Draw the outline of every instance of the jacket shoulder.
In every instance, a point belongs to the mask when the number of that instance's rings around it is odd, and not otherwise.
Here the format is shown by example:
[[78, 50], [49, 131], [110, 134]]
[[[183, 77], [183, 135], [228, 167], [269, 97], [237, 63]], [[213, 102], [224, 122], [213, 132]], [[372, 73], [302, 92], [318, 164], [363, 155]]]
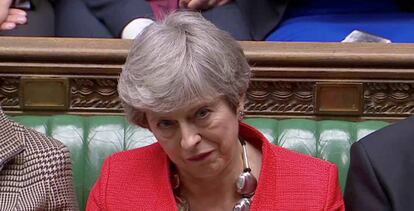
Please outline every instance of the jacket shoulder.
[[139, 207], [143, 210], [160, 210], [155, 207], [167, 204], [169, 205], [164, 207], [173, 207], [170, 206], [173, 201], [170, 191], [170, 186], [168, 174], [168, 164], [167, 157], [157, 142], [148, 146], [131, 150], [116, 153], [107, 158], [103, 164], [100, 176], [94, 187], [89, 199], [89, 206], [97, 205], [102, 207], [104, 203], [108, 210], [115, 210], [119, 209], [128, 210], [133, 210]]
[[57, 140], [51, 137], [46, 136], [46, 135], [25, 126], [12, 122], [13, 126], [16, 130], [17, 134], [18, 135], [20, 139], [24, 141], [25, 148], [29, 153], [46, 152], [44, 151], [52, 152], [61, 153], [65, 154], [70, 152], [69, 151], [64, 144]]
[[[268, 147], [266, 158], [264, 160], [262, 168], [262, 173], [259, 179], [258, 194], [256, 200], [260, 200], [260, 207], [267, 210], [271, 210], [271, 208], [277, 207], [283, 210], [343, 210], [343, 201], [338, 179], [338, 172], [335, 164], [313, 157], [286, 149], [279, 146], [274, 145]], [[268, 200], [269, 197], [276, 197], [276, 200]], [[297, 202], [292, 204], [291, 201]]]
[[[409, 161], [413, 159], [414, 143], [414, 116], [393, 124], [372, 133], [368, 135], [352, 145], [351, 150], [351, 159], [357, 159], [361, 157], [364, 157], [369, 160], [370, 165], [374, 166], [377, 174], [383, 174], [382, 177], [390, 178], [389, 182], [394, 180], [393, 179], [397, 174], [400, 175], [406, 174], [408, 177], [414, 175], [414, 171], [410, 168], [406, 168], [407, 164], [405, 161]], [[389, 169], [401, 169], [401, 171], [394, 171]]]
[[289, 167], [292, 168], [296, 168], [294, 167], [301, 168], [305, 168], [307, 172], [315, 171], [318, 172], [322, 172], [329, 171], [329, 170], [332, 166], [336, 165], [328, 161], [308, 155], [304, 154], [294, 151], [278, 146], [271, 146], [273, 154], [279, 161], [281, 165], [291, 166]]
[[139, 173], [141, 176], [145, 176], [156, 175], [158, 171], [165, 170], [166, 166], [168, 163], [168, 158], [158, 143], [154, 143], [147, 146], [129, 150], [115, 153], [110, 156], [105, 160], [104, 165], [108, 166], [108, 170], [114, 175], [124, 176], [129, 174], [126, 172], [131, 172], [130, 169], [144, 169], [146, 170]]
[[71, 169], [72, 163], [71, 165], [70, 153], [69, 149], [63, 144], [59, 141], [53, 138], [47, 136], [30, 128], [17, 124], [17, 132], [24, 142], [24, 149], [25, 147], [24, 155], [26, 160], [32, 160], [31, 164], [38, 163], [44, 163], [42, 165], [44, 171], [50, 171], [48, 169], [53, 169], [56, 174], [60, 173], [56, 171], [62, 170], [66, 171]]
[[115, 153], [110, 156], [111, 162], [124, 162], [128, 161], [147, 160], [151, 160], [155, 159], [155, 160], [159, 159], [160, 155], [164, 154], [162, 149], [158, 143], [154, 143], [147, 146], [142, 147], [138, 148]]
[[390, 125], [376, 131], [370, 134], [363, 138], [358, 142], [366, 146], [373, 145], [381, 146], [391, 144], [394, 146], [397, 144], [405, 144], [412, 141], [414, 136], [414, 130], [411, 128], [414, 128], [414, 116], [413, 116], [406, 119]]

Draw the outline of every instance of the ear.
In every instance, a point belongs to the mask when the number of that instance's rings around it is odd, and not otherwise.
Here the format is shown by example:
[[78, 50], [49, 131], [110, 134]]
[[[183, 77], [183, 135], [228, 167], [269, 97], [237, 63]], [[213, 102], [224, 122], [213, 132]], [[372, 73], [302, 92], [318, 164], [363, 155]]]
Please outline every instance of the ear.
[[237, 108], [237, 112], [238, 114], [241, 110], [242, 111], [244, 112], [245, 98], [245, 94], [242, 94], [239, 98], [239, 104]]
[[141, 127], [143, 127], [151, 131], [152, 133], [152, 131], [148, 122], [146, 113], [145, 112], [141, 121]]
[[137, 116], [139, 115], [134, 116], [132, 120], [132, 123], [140, 127], [145, 128], [151, 131], [150, 126], [149, 128], [149, 124], [147, 120], [146, 113], [144, 112], [145, 113], [141, 116]]

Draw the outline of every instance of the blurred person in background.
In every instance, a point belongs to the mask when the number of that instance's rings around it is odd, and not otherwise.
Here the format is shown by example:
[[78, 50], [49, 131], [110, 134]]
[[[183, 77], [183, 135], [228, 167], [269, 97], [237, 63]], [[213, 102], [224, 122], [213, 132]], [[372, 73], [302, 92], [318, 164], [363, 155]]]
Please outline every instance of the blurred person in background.
[[25, 24], [27, 21], [27, 13], [23, 10], [10, 8], [12, 1], [13, 0], [4, 0], [0, 1], [0, 30], [4, 31], [9, 30], [15, 29], [17, 25]]
[[170, 0], [126, 0], [122, 1], [116, 0], [83, 0], [93, 15], [107, 27], [113, 37], [119, 37], [128, 39], [132, 39], [142, 31], [147, 26], [157, 20], [161, 20], [167, 14], [178, 9], [188, 9], [201, 11], [204, 17], [212, 22], [220, 28], [227, 31], [239, 40], [250, 40], [252, 39], [247, 26], [236, 1], [230, 0]]
[[[10, 8], [14, 2], [11, 0], [0, 0], [0, 21], [7, 21], [2, 24], [2, 31], [0, 31], [0, 35], [5, 36], [44, 36], [46, 37], [55, 36], [55, 18], [52, 0], [35, 0], [27, 1], [31, 3], [31, 7], [25, 11], [21, 9]], [[8, 19], [3, 17], [8, 13]], [[7, 13], [4, 11], [8, 11]]]
[[178, 9], [184, 9], [200, 11], [205, 18], [209, 20], [219, 28], [228, 32], [238, 40], [263, 40], [280, 21], [286, 7], [288, 0], [280, 0], [276, 1], [268, 0], [257, 0], [253, 1], [249, 0], [125, 0], [121, 1], [117, 0], [55, 0], [56, 26], [56, 35], [66, 37], [90, 37], [105, 38], [118, 37], [128, 39], [133, 39], [147, 26], [156, 20], [160, 20], [167, 14]]

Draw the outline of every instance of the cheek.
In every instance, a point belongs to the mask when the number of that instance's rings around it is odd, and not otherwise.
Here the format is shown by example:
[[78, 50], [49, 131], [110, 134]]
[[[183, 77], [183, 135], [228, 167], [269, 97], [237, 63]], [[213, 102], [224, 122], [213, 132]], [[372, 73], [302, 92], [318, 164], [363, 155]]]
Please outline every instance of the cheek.
[[169, 155], [173, 155], [175, 154], [174, 151], [176, 151], [177, 146], [175, 138], [170, 134], [172, 132], [168, 132], [156, 129], [157, 128], [151, 127], [153, 128], [151, 131], [155, 137], [157, 141], [161, 146], [165, 152]]
[[158, 140], [169, 140], [174, 139], [174, 138], [176, 131], [177, 130], [175, 130], [171, 128], [171, 129], [154, 130], [153, 133], [157, 139]]
[[231, 147], [237, 142], [238, 138], [238, 121], [233, 118], [229, 119], [226, 119], [226, 121], [223, 121], [223, 119], [215, 119], [210, 126], [206, 129], [210, 135], [210, 140], [214, 142], [216, 142], [217, 145], [224, 150], [230, 147]]
[[169, 157], [174, 161], [174, 156], [178, 156], [180, 154], [179, 151], [177, 144], [172, 140], [157, 139], [158, 141], [158, 142], [164, 151], [168, 156]]

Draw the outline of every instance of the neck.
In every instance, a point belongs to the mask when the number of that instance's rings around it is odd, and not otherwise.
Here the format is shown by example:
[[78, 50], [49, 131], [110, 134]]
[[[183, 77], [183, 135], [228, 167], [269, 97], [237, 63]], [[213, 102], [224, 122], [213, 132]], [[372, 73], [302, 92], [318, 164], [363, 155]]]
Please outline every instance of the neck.
[[181, 189], [183, 196], [189, 203], [192, 210], [232, 210], [235, 203], [239, 200], [240, 196], [236, 191], [235, 184], [236, 177], [232, 177], [228, 179], [213, 179], [209, 181], [205, 180], [196, 183], [184, 185]]

